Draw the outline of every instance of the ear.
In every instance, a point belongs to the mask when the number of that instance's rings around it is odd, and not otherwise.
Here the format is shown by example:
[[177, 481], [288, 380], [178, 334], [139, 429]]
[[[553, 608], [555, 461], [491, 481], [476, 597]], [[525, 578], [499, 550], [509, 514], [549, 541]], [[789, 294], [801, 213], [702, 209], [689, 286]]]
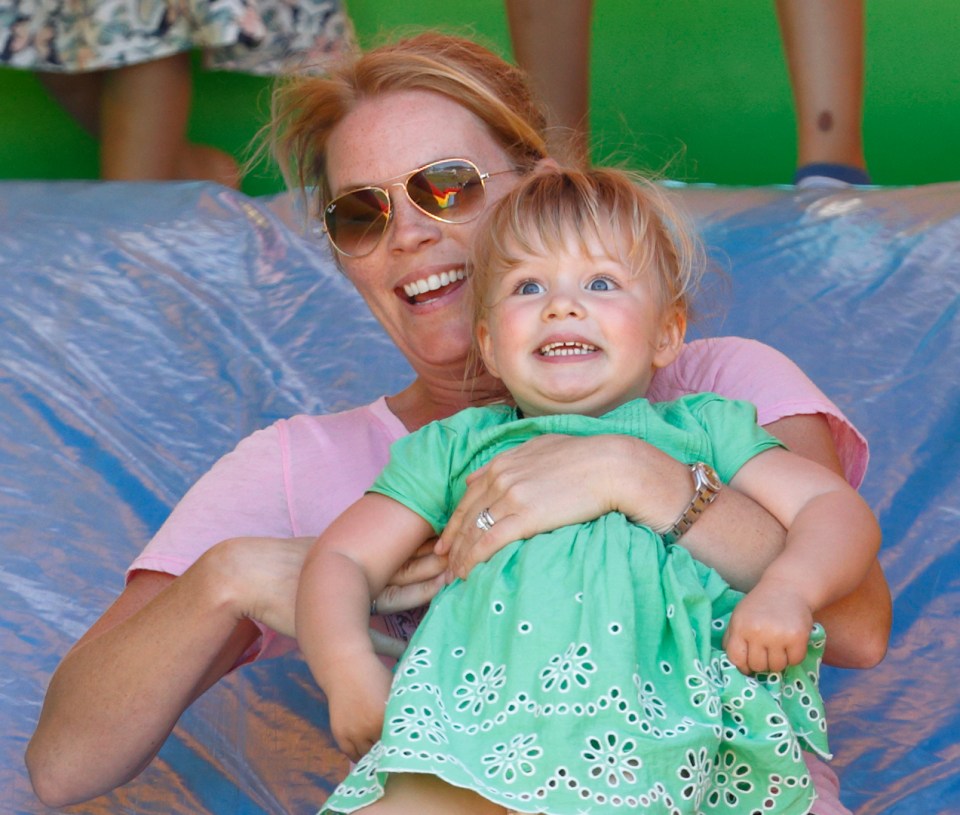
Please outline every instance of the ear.
[[495, 357], [489, 328], [486, 319], [482, 319], [478, 321], [476, 328], [476, 336], [477, 344], [482, 360], [487, 371], [495, 377], [500, 378], [496, 368]]
[[675, 307], [671, 307], [663, 318], [653, 362], [654, 368], [664, 368], [673, 362], [679, 355], [682, 349], [686, 330], [686, 315], [684, 311]]

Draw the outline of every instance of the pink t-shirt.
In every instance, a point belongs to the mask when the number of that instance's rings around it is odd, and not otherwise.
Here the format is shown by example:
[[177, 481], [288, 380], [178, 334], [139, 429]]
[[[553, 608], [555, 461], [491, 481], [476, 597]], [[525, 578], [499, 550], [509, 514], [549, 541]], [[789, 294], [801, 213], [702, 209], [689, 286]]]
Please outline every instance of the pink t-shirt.
[[[227, 538], [245, 536], [286, 537], [318, 535], [369, 487], [388, 460], [390, 444], [408, 432], [382, 398], [369, 405], [339, 413], [317, 416], [301, 415], [282, 420], [245, 438], [190, 489], [151, 541], [129, 567], [128, 576], [139, 569], [180, 575], [213, 545]], [[861, 483], [868, 459], [867, 443], [839, 410], [790, 359], [774, 349], [759, 342], [734, 337], [689, 342], [678, 360], [655, 376], [648, 395], [654, 401], [670, 400], [689, 393], [708, 391], [755, 403], [761, 426], [791, 415], [825, 414], [848, 480], [856, 487]], [[256, 658], [290, 650], [292, 642], [266, 629]]]
[[[286, 537], [318, 535], [369, 487], [389, 459], [390, 444], [408, 432], [382, 398], [369, 405], [340, 413], [317, 416], [300, 415], [282, 420], [245, 438], [190, 489], [151, 541], [129, 567], [128, 576], [139, 569], [180, 575], [211, 547], [226, 538], [245, 536]], [[863, 479], [868, 459], [867, 442], [844, 416], [792, 361], [771, 347], [755, 341], [728, 337], [687, 343], [678, 361], [656, 375], [647, 397], [659, 402], [698, 392], [714, 392], [726, 397], [753, 402], [757, 406], [759, 424], [764, 425], [792, 415], [825, 414], [848, 481], [857, 488]], [[812, 811], [821, 815], [849, 815], [836, 796], [836, 776], [817, 759], [809, 759], [820, 798]], [[296, 643], [265, 628], [260, 644], [244, 659], [259, 659], [292, 650]]]

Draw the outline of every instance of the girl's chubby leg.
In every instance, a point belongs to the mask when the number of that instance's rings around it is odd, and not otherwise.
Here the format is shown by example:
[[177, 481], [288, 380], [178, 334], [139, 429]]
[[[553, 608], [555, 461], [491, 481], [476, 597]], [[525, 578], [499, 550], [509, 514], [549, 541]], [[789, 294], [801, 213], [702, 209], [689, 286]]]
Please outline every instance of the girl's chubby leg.
[[390, 776], [387, 783], [385, 796], [379, 801], [361, 810], [362, 815], [452, 815], [510, 815], [510, 811], [487, 800], [475, 792], [451, 785], [430, 774], [397, 773]]

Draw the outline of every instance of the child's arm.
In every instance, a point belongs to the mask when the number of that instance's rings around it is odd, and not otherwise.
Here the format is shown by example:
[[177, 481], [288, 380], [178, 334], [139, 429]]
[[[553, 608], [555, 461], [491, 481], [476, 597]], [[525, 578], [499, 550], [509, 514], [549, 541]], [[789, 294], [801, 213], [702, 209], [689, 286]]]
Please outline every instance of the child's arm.
[[815, 612], [843, 597], [860, 585], [876, 558], [882, 537], [875, 516], [857, 492], [842, 477], [811, 461], [779, 448], [766, 451], [745, 463], [730, 483], [763, 506], [788, 530], [784, 551], [768, 566], [760, 580], [735, 609], [724, 643], [731, 661], [743, 672], [777, 671], [804, 659]]
[[332, 733], [341, 749], [353, 760], [358, 760], [379, 737], [392, 676], [376, 655], [368, 631], [371, 599], [379, 594], [395, 572], [424, 541], [435, 534], [429, 524], [413, 511], [389, 498], [371, 492], [352, 505], [319, 537], [306, 559], [298, 588], [296, 608], [297, 639], [313, 674], [328, 697]]

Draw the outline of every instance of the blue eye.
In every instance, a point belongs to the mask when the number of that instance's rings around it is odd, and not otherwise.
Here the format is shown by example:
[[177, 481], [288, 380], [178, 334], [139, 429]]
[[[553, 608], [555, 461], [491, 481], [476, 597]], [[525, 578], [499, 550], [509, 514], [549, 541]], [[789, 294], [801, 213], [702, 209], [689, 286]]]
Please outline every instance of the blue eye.
[[599, 277], [589, 281], [587, 288], [591, 291], [613, 291], [616, 287], [613, 281], [605, 277]]
[[533, 281], [525, 281], [517, 287], [517, 293], [521, 295], [531, 295], [543, 293], [545, 290], [541, 283]]

